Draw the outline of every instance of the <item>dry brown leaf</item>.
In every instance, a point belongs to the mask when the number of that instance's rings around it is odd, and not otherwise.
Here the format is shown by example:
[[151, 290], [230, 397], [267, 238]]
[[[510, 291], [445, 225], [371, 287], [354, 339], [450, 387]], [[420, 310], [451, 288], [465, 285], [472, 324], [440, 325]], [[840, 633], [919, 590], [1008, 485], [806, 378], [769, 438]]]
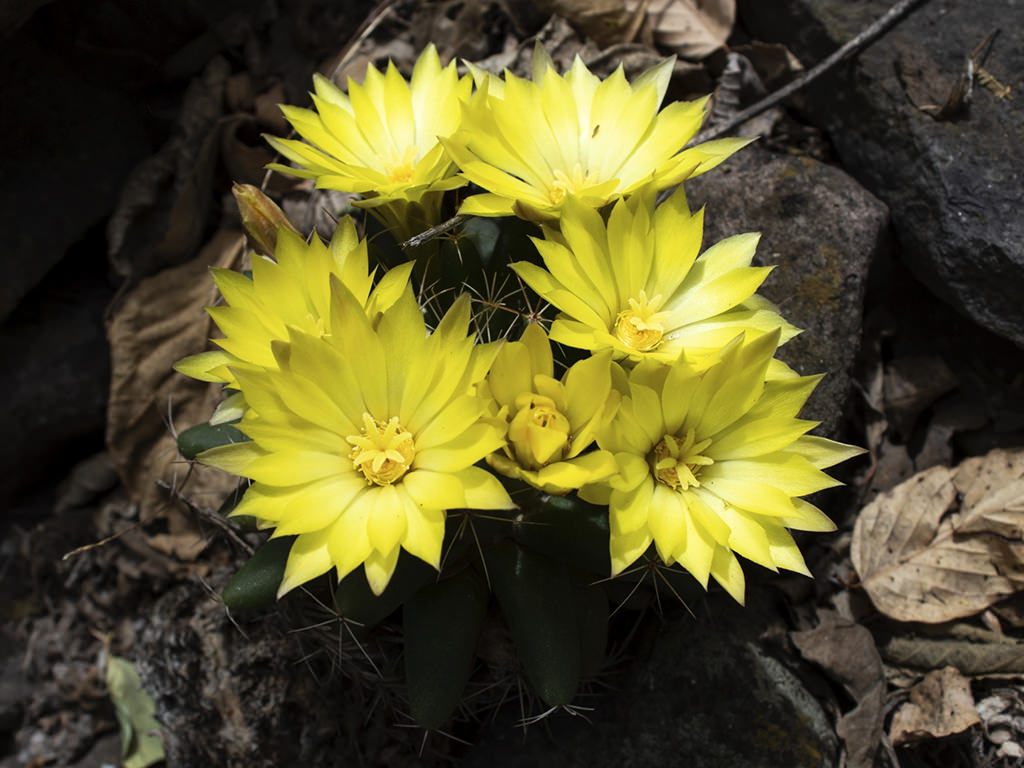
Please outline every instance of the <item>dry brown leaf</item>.
[[1012, 451], [996, 450], [983, 457], [968, 458], [960, 464], [954, 479], [955, 490], [962, 495], [961, 514], [954, 522], [955, 529], [959, 534], [991, 532], [1010, 540], [1020, 541], [1024, 536], [1024, 450]]
[[964, 731], [980, 722], [970, 689], [969, 680], [953, 667], [949, 666], [928, 673], [922, 681], [910, 690], [910, 698], [894, 714], [890, 728], [890, 739], [895, 746], [926, 739], [942, 738]]
[[534, 0], [533, 4], [542, 14], [560, 16], [569, 22], [583, 37], [592, 39], [603, 46], [615, 42], [627, 27], [631, 16], [627, 11], [623, 0]]
[[848, 768], [871, 768], [882, 735], [886, 689], [884, 669], [872, 635], [866, 628], [830, 611], [820, 611], [821, 624], [814, 630], [790, 633], [790, 637], [805, 659], [820, 666], [832, 677], [841, 683], [856, 703], [855, 707], [841, 717], [837, 725], [837, 732], [846, 746]]
[[175, 133], [158, 152], [138, 165], [123, 186], [120, 199], [107, 227], [109, 260], [118, 274], [135, 278], [148, 276], [163, 268], [181, 263], [192, 256], [200, 245], [204, 225], [212, 199], [213, 177], [217, 167], [221, 142], [221, 133], [232, 118], [222, 118], [224, 89], [231, 68], [226, 60], [216, 56], [207, 66], [202, 77], [193, 80], [186, 92]]
[[[186, 378], [172, 370], [172, 365], [183, 357], [203, 350], [211, 333], [210, 321], [203, 308], [216, 300], [216, 289], [208, 273], [211, 266], [230, 267], [242, 251], [243, 235], [233, 230], [220, 230], [195, 259], [144, 280], [123, 300], [108, 325], [112, 367], [106, 436], [109, 451], [124, 484], [135, 502], [140, 505], [140, 518], [146, 523], [168, 505], [168, 493], [155, 485], [161, 479], [179, 489], [191, 468], [179, 459], [168, 416], [178, 431], [208, 419], [219, 396], [220, 387]], [[185, 492], [199, 504], [216, 507], [223, 496], [235, 486], [235, 479], [225, 474], [196, 466], [192, 469]], [[171, 535], [185, 534], [187, 525], [171, 525]]]
[[58, 513], [71, 508], [85, 506], [116, 485], [119, 479], [108, 451], [102, 451], [77, 463], [72, 469], [69, 475], [59, 483], [53, 511]]
[[754, 66], [767, 90], [773, 91], [787, 84], [797, 77], [804, 69], [799, 60], [785, 45], [778, 43], [769, 43], [753, 40], [750, 44], [731, 46], [730, 50], [747, 58]]
[[[898, 620], [936, 623], [971, 615], [1024, 588], [1024, 543], [1021, 539], [1021, 508], [1024, 498], [1024, 450], [995, 450], [981, 458], [966, 459], [956, 470], [938, 466], [921, 472], [875, 499], [861, 511], [855, 526], [850, 555], [863, 585], [878, 610]], [[958, 510], [951, 510], [959, 492], [963, 498]]]
[[1000, 620], [1016, 628], [1024, 628], [1024, 592], [1021, 592], [993, 606], [993, 610]]
[[978, 642], [962, 639], [933, 639], [895, 636], [885, 642], [880, 650], [886, 662], [893, 665], [921, 670], [952, 666], [967, 675], [1024, 674], [1024, 644], [1010, 642]]
[[[650, 0], [646, 7], [647, 20], [653, 29], [655, 41], [660, 45], [673, 49], [682, 58], [697, 60], [702, 59], [723, 46], [732, 30], [735, 19], [735, 0]], [[636, 12], [643, 0], [626, 0], [626, 8], [631, 14]]]

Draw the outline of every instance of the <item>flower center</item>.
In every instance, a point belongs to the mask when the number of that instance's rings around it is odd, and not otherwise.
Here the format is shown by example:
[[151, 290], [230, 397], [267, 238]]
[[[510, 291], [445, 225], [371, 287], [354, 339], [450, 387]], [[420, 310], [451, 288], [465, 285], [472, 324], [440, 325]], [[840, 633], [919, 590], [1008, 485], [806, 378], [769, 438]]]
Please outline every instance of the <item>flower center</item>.
[[409, 145], [399, 154], [393, 150], [385, 164], [385, 168], [389, 181], [396, 183], [411, 183], [415, 170], [417, 158], [417, 146]]
[[589, 172], [584, 171], [582, 163], [576, 162], [569, 175], [559, 169], [553, 171], [554, 179], [549, 190], [549, 197], [552, 203], [556, 205], [561, 204], [567, 196], [578, 194], [587, 187], [594, 185]]
[[526, 469], [535, 470], [553, 461], [560, 461], [568, 451], [570, 424], [566, 416], [561, 413], [550, 398], [532, 393], [523, 393], [515, 399], [516, 412], [509, 426], [508, 438], [518, 463]]
[[368, 485], [389, 485], [400, 479], [408, 470], [415, 454], [414, 436], [400, 426], [397, 417], [392, 417], [385, 423], [377, 422], [367, 413], [363, 413], [363, 426], [359, 435], [348, 436], [346, 440], [353, 448], [349, 455], [355, 469], [359, 470], [365, 477]]
[[683, 439], [670, 435], [665, 435], [648, 456], [648, 460], [657, 481], [677, 491], [684, 491], [691, 487], [700, 487], [699, 476], [701, 467], [713, 464], [713, 460], [700, 454], [711, 444], [710, 438], [696, 443], [694, 429], [690, 428]]
[[654, 308], [660, 305], [663, 297], [659, 294], [648, 301], [645, 291], [641, 290], [638, 298], [630, 298], [628, 302], [630, 308], [619, 313], [615, 321], [615, 334], [627, 347], [638, 352], [647, 352], [656, 349], [662, 342], [665, 330], [663, 325], [664, 313], [656, 312]]

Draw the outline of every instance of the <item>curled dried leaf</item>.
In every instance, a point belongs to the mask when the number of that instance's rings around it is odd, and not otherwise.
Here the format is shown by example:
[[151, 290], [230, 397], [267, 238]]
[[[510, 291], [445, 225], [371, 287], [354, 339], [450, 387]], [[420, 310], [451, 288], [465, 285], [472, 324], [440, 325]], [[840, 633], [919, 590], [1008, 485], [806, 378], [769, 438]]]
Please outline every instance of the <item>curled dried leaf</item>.
[[964, 731], [980, 722], [971, 692], [969, 680], [953, 667], [947, 667], [929, 672], [921, 682], [910, 690], [910, 698], [894, 714], [890, 729], [890, 737], [893, 744], [898, 745], [926, 739], [941, 738]]
[[[222, 229], [194, 260], [142, 280], [117, 308], [106, 329], [111, 349], [112, 374], [106, 433], [108, 452], [128, 492], [139, 505], [141, 520], [146, 523], [168, 508], [168, 493], [155, 484], [161, 479], [176, 490], [189, 472], [189, 465], [179, 459], [175, 439], [168, 421], [180, 429], [207, 419], [220, 397], [220, 387], [187, 379], [174, 371], [172, 365], [183, 357], [203, 348], [212, 331], [211, 322], [203, 308], [216, 302], [216, 291], [208, 277], [210, 266], [229, 267], [241, 253], [243, 242], [241, 233]], [[218, 499], [234, 487], [235, 481], [222, 473], [193, 471], [187, 491], [204, 499]]]
[[[674, 50], [680, 56], [687, 59], [700, 60], [723, 46], [732, 30], [736, 13], [735, 0], [651, 0], [646, 5], [647, 20], [653, 29], [655, 41], [660, 45]], [[626, 0], [625, 5], [628, 12], [635, 14], [642, 4], [642, 0]]]
[[1024, 506], [1024, 450], [994, 450], [984, 457], [968, 459], [956, 469], [937, 466], [917, 474], [872, 501], [858, 516], [850, 552], [863, 586], [878, 610], [898, 620], [936, 623], [979, 613], [997, 601], [1024, 589], [1024, 543], [1021, 539], [1021, 510]]

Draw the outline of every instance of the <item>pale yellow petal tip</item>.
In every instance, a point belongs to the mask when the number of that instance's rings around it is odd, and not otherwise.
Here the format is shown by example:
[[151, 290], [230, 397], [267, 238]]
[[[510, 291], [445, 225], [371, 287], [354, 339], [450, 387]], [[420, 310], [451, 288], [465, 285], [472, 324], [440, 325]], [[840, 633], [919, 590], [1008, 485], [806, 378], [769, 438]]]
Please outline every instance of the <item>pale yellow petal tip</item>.
[[498, 217], [510, 216], [514, 215], [514, 200], [489, 193], [483, 193], [468, 197], [461, 204], [458, 213], [463, 216]]
[[287, 578], [283, 578], [281, 584], [280, 584], [276, 594], [276, 599], [279, 600], [297, 587], [306, 582], [303, 581], [293, 580], [289, 581]]
[[238, 360], [233, 356], [219, 349], [190, 356], [176, 362], [173, 366], [174, 370], [191, 378], [212, 383], [223, 383], [227, 381], [217, 370], [222, 367]]
[[367, 558], [364, 564], [364, 572], [371, 590], [375, 596], [379, 596], [385, 591], [396, 568], [400, 549], [397, 546], [385, 554], [375, 550]]

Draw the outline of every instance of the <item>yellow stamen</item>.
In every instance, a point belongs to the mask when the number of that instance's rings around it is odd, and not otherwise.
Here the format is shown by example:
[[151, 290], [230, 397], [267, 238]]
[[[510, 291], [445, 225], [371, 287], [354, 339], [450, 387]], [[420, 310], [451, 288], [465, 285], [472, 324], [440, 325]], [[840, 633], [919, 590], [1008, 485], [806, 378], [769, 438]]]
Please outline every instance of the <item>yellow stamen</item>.
[[628, 302], [630, 308], [619, 313], [615, 322], [615, 334], [626, 346], [638, 352], [651, 352], [661, 345], [665, 331], [663, 323], [664, 314], [656, 311], [662, 300], [660, 293], [648, 301], [645, 291], [641, 290], [637, 298], [630, 298]]
[[665, 435], [648, 456], [648, 462], [657, 481], [677, 491], [684, 491], [691, 487], [700, 487], [699, 476], [701, 468], [713, 464], [713, 460], [701, 454], [711, 443], [710, 438], [696, 443], [694, 429], [690, 428], [683, 439], [672, 435]]
[[346, 440], [353, 448], [349, 455], [355, 469], [359, 470], [365, 477], [368, 485], [389, 485], [400, 479], [410, 467], [415, 454], [415, 448], [413, 435], [401, 427], [397, 417], [392, 417], [385, 423], [377, 422], [367, 413], [363, 413], [363, 425], [359, 435], [348, 436]]
[[578, 195], [589, 186], [594, 184], [589, 172], [585, 171], [581, 163], [576, 162], [569, 175], [559, 168], [553, 171], [553, 179], [549, 191], [549, 197], [553, 205], [561, 204], [568, 195]]
[[417, 159], [417, 146], [409, 145], [399, 154], [394, 151], [384, 165], [389, 181], [396, 183], [410, 183], [414, 175]]

